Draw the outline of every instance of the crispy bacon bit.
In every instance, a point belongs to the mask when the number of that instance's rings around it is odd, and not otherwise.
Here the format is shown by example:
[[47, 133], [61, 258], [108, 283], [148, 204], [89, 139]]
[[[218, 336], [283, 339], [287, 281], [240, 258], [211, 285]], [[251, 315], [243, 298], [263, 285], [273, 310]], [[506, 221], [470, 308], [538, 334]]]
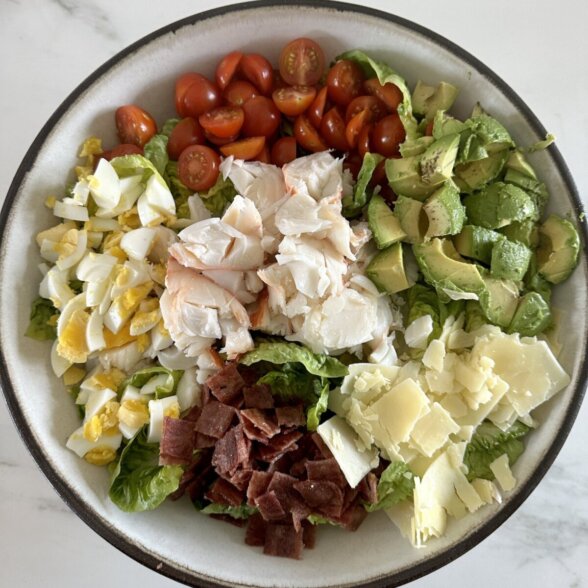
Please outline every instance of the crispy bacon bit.
[[257, 384], [243, 389], [244, 401], [245, 408], [269, 409], [274, 407], [274, 399], [271, 393], [270, 387], [264, 384]]
[[216, 443], [212, 459], [212, 464], [215, 468], [218, 474], [223, 477], [227, 474], [231, 475], [234, 474], [239, 464], [248, 460], [251, 447], [251, 443], [244, 434], [243, 430], [243, 426], [240, 424], [226, 432], [224, 436]]
[[267, 521], [275, 521], [284, 519], [286, 515], [285, 511], [275, 492], [276, 491], [269, 491], [255, 499], [255, 503], [258, 508], [261, 515]]
[[243, 424], [248, 423], [253, 426], [248, 428], [254, 432], [254, 436], [249, 438], [265, 443], [279, 432], [280, 428], [277, 424], [275, 416], [269, 411], [263, 411], [259, 409], [244, 409], [239, 412], [239, 415]]
[[309, 480], [327, 480], [335, 483], [341, 487], [346, 485], [346, 481], [337, 462], [334, 458], [311, 461], [307, 461], [305, 465], [306, 465], [307, 476]]
[[244, 500], [244, 496], [242, 492], [223, 478], [219, 478], [212, 485], [204, 496], [206, 500], [229, 506], [240, 506]]
[[265, 534], [264, 553], [269, 555], [292, 558], [293, 559], [300, 559], [303, 547], [303, 535], [302, 530], [297, 531], [292, 525], [278, 524], [266, 524]]
[[245, 544], [252, 546], [264, 546], [265, 542], [265, 538], [266, 524], [262, 516], [259, 513], [255, 513], [248, 518], [245, 539]]
[[275, 436], [267, 447], [259, 447], [257, 455], [260, 460], [267, 462], [271, 462], [275, 461], [285, 453], [297, 449], [296, 441], [297, 441], [304, 435], [299, 431], [294, 430]]
[[203, 408], [200, 416], [196, 422], [195, 429], [197, 432], [209, 437], [213, 437], [217, 439], [221, 438], [231, 425], [236, 413], [235, 409], [215, 400], [213, 400], [206, 404]]
[[192, 460], [195, 443], [195, 438], [194, 423], [189, 421], [167, 417], [165, 417], [163, 423], [162, 436], [160, 446], [160, 456], [159, 461], [160, 465], [189, 465]]
[[285, 406], [276, 408], [277, 421], [279, 426], [290, 427], [297, 427], [304, 426], [306, 421], [302, 404], [295, 406]]
[[272, 478], [272, 474], [261, 471], [253, 471], [247, 491], [248, 504], [251, 506], [255, 506], [255, 499], [265, 493]]
[[209, 388], [211, 393], [220, 401], [226, 404], [232, 404], [235, 399], [239, 396], [245, 384], [245, 382], [238, 370], [236, 364], [232, 363], [227, 363], [221, 370], [207, 379], [206, 383]]

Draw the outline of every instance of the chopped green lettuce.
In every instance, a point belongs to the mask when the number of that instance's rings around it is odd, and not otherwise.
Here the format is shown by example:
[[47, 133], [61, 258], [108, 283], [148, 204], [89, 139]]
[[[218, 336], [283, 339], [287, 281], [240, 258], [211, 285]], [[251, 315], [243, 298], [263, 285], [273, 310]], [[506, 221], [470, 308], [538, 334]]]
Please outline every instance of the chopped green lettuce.
[[465, 325], [464, 327], [467, 332], [472, 332], [489, 323], [478, 301], [470, 300], [465, 301]]
[[[329, 391], [329, 385], [327, 380], [322, 386], [318, 392], [319, 392], [318, 398], [314, 404], [307, 409], [307, 429], [310, 431], [314, 431], [319, 427], [321, 417], [326, 411], [328, 407]], [[314, 383], [318, 385], [318, 382]]]
[[549, 133], [544, 140], [539, 141], [523, 150], [527, 153], [531, 153], [545, 149], [555, 142], [556, 138], [553, 134]]
[[145, 184], [153, 174], [159, 183], [168, 188], [168, 186], [158, 169], [150, 160], [143, 156], [138, 154], [132, 154], [114, 158], [110, 163], [120, 178], [142, 174], [142, 183]]
[[167, 150], [168, 136], [161, 134], [155, 134], [144, 147], [144, 155], [155, 167], [161, 176], [165, 176], [166, 167], [169, 160]]
[[146, 426], [129, 441], [123, 450], [113, 470], [109, 495], [112, 502], [125, 512], [141, 512], [155, 509], [164, 501], [167, 496], [178, 489], [183, 470], [182, 466], [159, 466], [159, 443], [147, 443]]
[[337, 523], [321, 515], [315, 514], [310, 514], [306, 519], [310, 524], [315, 525], [319, 525], [328, 524], [334, 526], [341, 526]]
[[60, 315], [58, 311], [50, 300], [38, 296], [32, 303], [29, 319], [29, 324], [25, 333], [26, 336], [40, 341], [53, 340], [57, 338], [56, 321], [56, 315]]
[[381, 474], [377, 489], [378, 502], [374, 504], [365, 503], [364, 507], [367, 511], [372, 512], [377, 510], [386, 509], [407, 499], [412, 497], [414, 489], [414, 476], [405, 462], [396, 461], [391, 463]]
[[376, 167], [384, 157], [367, 152], [364, 156], [361, 168], [358, 175], [356, 184], [352, 195], [344, 197], [342, 202], [343, 206], [342, 214], [347, 218], [352, 218], [356, 216], [360, 213], [362, 208], [366, 205], [371, 195], [371, 191], [368, 190], [368, 185], [372, 177]]
[[237, 192], [232, 182], [229, 178], [223, 179], [222, 173], [213, 187], [211, 187], [207, 192], [199, 193], [200, 196], [205, 206], [213, 216], [220, 217], [233, 200], [237, 193]]
[[305, 370], [301, 368], [299, 364], [295, 364], [285, 363], [281, 370], [273, 370], [266, 373], [258, 380], [257, 384], [265, 384], [269, 386], [273, 395], [285, 401], [296, 399], [301, 399], [306, 406], [316, 402], [317, 396], [315, 384], [317, 377], [310, 374]]
[[173, 130], [180, 121], [180, 119], [176, 118], [171, 118], [167, 120], [166, 120], [161, 129], [160, 135], [161, 134], [169, 138]]
[[149, 382], [152, 378], [163, 374], [167, 376], [165, 384], [156, 387], [155, 394], [156, 398], [162, 398], [173, 395], [183, 374], [183, 370], [170, 370], [162, 366], [154, 366], [139, 370], [133, 374], [122, 383], [119, 389], [121, 394], [127, 386], [130, 385], [140, 388]]
[[186, 187], [180, 179], [178, 173], [178, 164], [174, 161], [168, 161], [165, 171], [165, 176], [176, 205], [176, 216], [180, 219], [190, 218], [190, 212], [188, 204], [188, 199], [193, 193], [190, 189]]
[[252, 515], [257, 512], [258, 509], [245, 504], [238, 506], [231, 506], [215, 503], [211, 503], [200, 510], [201, 513], [209, 515], [214, 514], [218, 514], [227, 515], [235, 519], [247, 519]]

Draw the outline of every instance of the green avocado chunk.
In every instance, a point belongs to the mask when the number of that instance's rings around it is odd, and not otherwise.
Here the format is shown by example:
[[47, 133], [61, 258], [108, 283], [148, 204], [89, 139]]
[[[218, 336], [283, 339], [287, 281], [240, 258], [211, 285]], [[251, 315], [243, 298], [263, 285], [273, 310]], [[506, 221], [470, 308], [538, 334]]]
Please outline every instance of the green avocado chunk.
[[401, 154], [402, 158], [406, 158], [415, 156], [423, 154], [427, 149], [435, 140], [432, 136], [423, 136], [411, 141], [406, 141], [400, 145], [399, 149]]
[[400, 222], [386, 202], [380, 195], [376, 194], [371, 199], [367, 209], [368, 225], [374, 237], [378, 249], [383, 249], [396, 242], [404, 239], [406, 235], [401, 226]]
[[493, 180], [499, 175], [508, 156], [508, 150], [493, 153], [482, 159], [454, 165], [454, 172], [455, 176], [454, 180], [457, 184], [462, 192], [469, 193], [482, 188], [487, 184]]
[[385, 167], [387, 178], [390, 186], [397, 195], [402, 195], [407, 196], [421, 200], [424, 200], [435, 191], [436, 187], [442, 183], [434, 184], [424, 182], [420, 174], [420, 165], [421, 155], [416, 156], [396, 159], [392, 158], [386, 160]]
[[540, 215], [542, 214], [549, 198], [549, 194], [546, 185], [542, 182], [527, 176], [516, 170], [508, 169], [504, 177], [504, 181], [523, 189], [532, 197], [536, 205]]
[[423, 203], [413, 198], [402, 196], [398, 196], [395, 205], [394, 214], [398, 219], [401, 229], [405, 234], [404, 241], [411, 243], [420, 243], [424, 241], [428, 228], [428, 220], [423, 208]]
[[453, 240], [456, 249], [462, 256], [476, 260], [486, 264], [490, 265], [493, 247], [496, 242], [503, 238], [499, 233], [486, 228], [473, 225], [465, 225], [462, 230]]
[[479, 296], [480, 305], [488, 321], [502, 328], [508, 327], [511, 322], [516, 311], [519, 298], [519, 294], [517, 286], [513, 281], [509, 280], [497, 279], [486, 275], [483, 277], [486, 288]]
[[531, 259], [527, 273], [524, 279], [525, 291], [537, 292], [544, 299], [547, 304], [550, 304], [551, 300], [551, 296], [552, 284], [545, 279], [538, 271], [536, 254], [534, 254]]
[[521, 281], [527, 272], [532, 254], [531, 250], [523, 244], [518, 242], [510, 241], [505, 238], [498, 241], [494, 246], [492, 250], [491, 261], [491, 274], [494, 278]]
[[466, 197], [464, 203], [469, 223], [491, 229], [496, 229], [506, 226], [515, 221], [522, 221], [527, 219], [538, 220], [537, 208], [532, 198], [523, 190], [513, 185], [500, 182], [495, 182], [482, 190]]
[[511, 152], [505, 165], [507, 172], [512, 171], [518, 172], [520, 174], [525, 177], [537, 180], [536, 174], [534, 170], [527, 160], [523, 153], [518, 149]]
[[410, 287], [411, 286], [405, 272], [404, 265], [402, 244], [397, 242], [386, 249], [378, 253], [369, 264], [366, 269], [366, 274], [379, 290], [391, 294], [397, 293]]
[[465, 323], [464, 327], [467, 332], [473, 331], [489, 323], [481, 307], [479, 301], [471, 300], [467, 300], [465, 303]]
[[458, 88], [446, 82], [440, 82], [437, 87], [428, 85], [419, 80], [416, 85], [412, 95], [412, 106], [414, 114], [423, 115], [428, 120], [432, 119], [436, 112], [440, 110], [449, 110], [455, 101], [459, 92]]
[[556, 215], [550, 215], [539, 228], [540, 242], [537, 252], [538, 272], [547, 280], [553, 284], [557, 284], [567, 279], [577, 265], [580, 246], [580, 240], [577, 230], [571, 222]]
[[422, 209], [428, 218], [428, 227], [425, 238], [458, 234], [463, 226], [465, 219], [465, 209], [461, 202], [459, 191], [453, 182], [447, 182], [427, 199]]
[[436, 185], [447, 180], [451, 179], [459, 145], [459, 134], [447, 135], [433, 142], [426, 150], [423, 154], [420, 160], [420, 168], [422, 181], [427, 184], [431, 184]]
[[551, 325], [552, 319], [551, 313], [549, 305], [539, 293], [535, 292], [528, 292], [520, 300], [513, 318], [508, 328], [509, 333], [517, 332], [524, 336], [534, 336], [539, 334]]
[[471, 293], [478, 295], [485, 290], [485, 285], [479, 270], [475, 265], [467, 262], [456, 251], [451, 240], [435, 238], [428, 242], [414, 245], [413, 249], [417, 262], [426, 282], [433, 286], [439, 291], [449, 290], [454, 292]]
[[515, 241], [523, 244], [531, 249], [535, 249], [539, 243], [539, 233], [537, 223], [531, 220], [525, 220], [523, 221], [516, 221], [500, 229], [499, 232], [511, 241]]

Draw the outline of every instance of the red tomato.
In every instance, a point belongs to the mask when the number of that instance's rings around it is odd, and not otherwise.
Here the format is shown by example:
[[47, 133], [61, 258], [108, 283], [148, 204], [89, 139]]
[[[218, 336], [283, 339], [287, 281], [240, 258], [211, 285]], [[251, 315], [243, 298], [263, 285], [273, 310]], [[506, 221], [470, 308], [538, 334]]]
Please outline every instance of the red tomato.
[[343, 166], [344, 169], [348, 169], [351, 173], [354, 179], [356, 180], [362, 165], [362, 159], [357, 152], [353, 152], [344, 159]]
[[433, 136], [434, 120], [430, 120], [432, 121], [429, 121], [425, 129], [425, 136]]
[[204, 132], [197, 120], [191, 117], [188, 117], [183, 119], [175, 126], [170, 135], [167, 147], [168, 154], [172, 160], [177, 160], [184, 149], [191, 145], [200, 144], [204, 144], [205, 140]]
[[232, 80], [224, 90], [223, 95], [225, 102], [232, 106], [241, 106], [250, 99], [258, 95], [258, 92], [252, 84], [243, 80]]
[[175, 104], [177, 113], [182, 117], [187, 117], [183, 104], [184, 97], [190, 85], [200, 79], [200, 74], [191, 72], [182, 75], [176, 80], [175, 87]]
[[288, 43], [283, 49], [280, 55], [279, 64], [280, 73], [283, 79], [288, 83], [292, 85], [303, 85], [310, 86], [318, 83], [323, 74], [325, 62], [325, 57], [321, 48], [315, 41], [305, 38], [299, 38]]
[[204, 132], [207, 140], [216, 146], [222, 146], [235, 141], [238, 137], [238, 133], [230, 137], [223, 138], [215, 135], [205, 130]]
[[136, 154], [143, 155], [143, 149], [133, 144], [123, 144], [118, 145], [111, 150], [105, 151], [101, 154], [100, 154], [99, 158], [103, 158], [109, 161], [115, 158], [127, 155]]
[[277, 140], [274, 144], [271, 151], [271, 159], [273, 164], [280, 167], [296, 159], [297, 151], [296, 139], [293, 137], [284, 137]]
[[257, 96], [244, 103], [243, 108], [245, 120], [242, 129], [242, 133], [247, 137], [263, 136], [268, 137], [272, 136], [278, 129], [282, 116], [272, 100], [263, 96]]
[[369, 126], [369, 115], [367, 110], [362, 110], [350, 120], [346, 127], [345, 133], [347, 141], [351, 149], [354, 149], [357, 145], [359, 136], [365, 128]]
[[240, 69], [244, 76], [264, 95], [268, 95], [272, 92], [273, 86], [273, 68], [266, 58], [258, 54], [247, 54], [242, 57], [240, 65]]
[[334, 107], [325, 114], [322, 120], [320, 128], [320, 132], [326, 143], [331, 147], [340, 151], [349, 151], [349, 144], [346, 138], [346, 129], [345, 122], [338, 109]]
[[401, 90], [396, 85], [389, 83], [382, 85], [377, 78], [371, 78], [365, 82], [364, 87], [367, 93], [380, 99], [385, 104], [389, 111], [396, 111], [398, 106], [403, 101], [403, 96]]
[[199, 121], [201, 125], [205, 130], [219, 138], [227, 138], [238, 134], [244, 122], [244, 114], [242, 108], [238, 107], [219, 107], [199, 116]]
[[268, 164], [271, 164], [271, 151], [269, 146], [266, 142], [265, 144], [261, 151], [255, 157], [255, 161], [257, 161]]
[[199, 74], [194, 74], [195, 76], [185, 92], [181, 104], [181, 110], [177, 112], [183, 117], [190, 116], [195, 118], [208, 111], [221, 105], [221, 96], [217, 87], [205, 77]]
[[306, 115], [302, 114], [296, 118], [293, 127], [294, 131], [294, 135], [298, 144], [304, 149], [311, 152], [317, 152], [326, 150], [327, 146], [317, 131], [310, 122]]
[[340, 60], [329, 70], [326, 83], [328, 90], [328, 98], [339, 105], [346, 106], [355, 98], [360, 95], [364, 79], [364, 75], [360, 67], [354, 62], [347, 60]]
[[371, 151], [370, 146], [370, 140], [372, 125], [367, 125], [363, 127], [358, 136], [357, 146], [357, 150], [362, 159], [365, 155], [365, 154]]
[[217, 67], [215, 77], [217, 85], [221, 90], [225, 89], [232, 79], [238, 67], [243, 56], [243, 54], [237, 50], [226, 55], [220, 62]]
[[322, 120], [326, 106], [327, 98], [327, 88], [325, 85], [318, 93], [316, 97], [310, 106], [306, 114], [314, 127], [320, 128]]
[[381, 185], [381, 189], [380, 194], [389, 204], [394, 204], [397, 199], [397, 195], [387, 183], [383, 184], [385, 185]]
[[405, 130], [401, 120], [397, 114], [392, 114], [380, 120], [373, 128], [371, 145], [373, 151], [387, 157], [393, 157], [398, 155], [398, 148], [405, 138]]
[[178, 171], [180, 180], [190, 189], [196, 191], [200, 191], [207, 190], [215, 184], [219, 176], [220, 156], [212, 149], [203, 145], [193, 145], [186, 148], [179, 157], [178, 164]]
[[377, 185], [383, 186], [387, 186], [388, 184], [385, 168], [385, 159], [378, 163], [370, 180], [369, 185], [373, 187]]
[[266, 140], [264, 136], [259, 136], [257, 137], [253, 137], [227, 144], [220, 148], [221, 152], [227, 157], [232, 155], [237, 159], [250, 160], [255, 158], [264, 148]]
[[362, 110], [367, 110], [369, 122], [373, 122], [381, 119], [387, 114], [387, 110], [385, 104], [375, 96], [361, 96], [352, 100], [350, 104], [347, 106], [345, 119], [347, 123], [357, 114]]
[[273, 89], [274, 91], [283, 88], [287, 87], [290, 85], [285, 82], [280, 73], [278, 69], [274, 69], [274, 76]]
[[127, 105], [117, 108], [115, 115], [115, 119], [118, 135], [122, 144], [133, 144], [142, 147], [154, 136], [157, 131], [157, 127], [153, 118], [144, 110], [138, 106], [134, 105]]
[[288, 116], [297, 116], [305, 111], [312, 103], [316, 95], [316, 89], [309, 86], [292, 86], [274, 90], [272, 96], [273, 100], [276, 106], [280, 111]]

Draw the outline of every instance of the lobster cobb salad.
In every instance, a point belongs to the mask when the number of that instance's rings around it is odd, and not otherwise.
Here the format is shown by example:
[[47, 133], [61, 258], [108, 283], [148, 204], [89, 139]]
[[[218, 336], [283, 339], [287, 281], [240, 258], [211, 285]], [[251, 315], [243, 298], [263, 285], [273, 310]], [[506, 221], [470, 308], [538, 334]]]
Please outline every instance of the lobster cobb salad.
[[140, 105], [121, 105], [114, 116], [120, 144], [106, 147], [98, 137], [89, 137], [80, 149], [76, 177], [61, 196], [48, 195], [46, 202], [58, 221], [37, 235], [43, 275], [26, 334], [38, 340], [52, 340], [51, 365], [79, 409], [81, 423], [65, 445], [88, 463], [110, 470], [109, 498], [124, 512], [155, 510], [166, 498], [189, 500], [200, 513], [244, 527], [245, 542], [270, 555], [297, 558], [314, 545], [316, 528], [328, 524], [355, 531], [370, 512], [382, 510], [416, 548], [443, 534], [449, 522], [503, 499], [517, 484], [511, 468], [525, 448], [525, 437], [539, 425], [532, 412], [571, 382], [560, 363], [551, 288], [569, 278], [577, 263], [581, 241], [571, 220], [544, 212], [550, 195], [527, 154], [550, 145], [551, 137], [533, 146], [517, 146], [506, 128], [477, 103], [465, 121], [450, 114], [459, 89], [447, 82], [419, 81], [411, 91], [397, 71], [357, 49], [338, 56], [328, 65], [320, 45], [309, 39], [294, 39], [283, 48], [277, 69], [264, 56], [233, 51], [221, 60], [212, 79], [194, 71], [179, 76], [173, 92], [177, 117], [158, 123]]

